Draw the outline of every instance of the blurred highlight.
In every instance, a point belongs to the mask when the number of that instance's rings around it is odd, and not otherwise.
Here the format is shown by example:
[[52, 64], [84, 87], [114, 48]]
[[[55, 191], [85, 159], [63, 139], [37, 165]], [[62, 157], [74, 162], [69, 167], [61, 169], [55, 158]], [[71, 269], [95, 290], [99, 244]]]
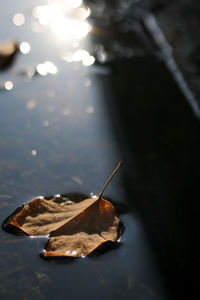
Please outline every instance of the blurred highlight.
[[38, 21], [40, 25], [50, 28], [57, 36], [63, 40], [69, 41], [76, 40], [80, 40], [86, 36], [91, 29], [91, 27], [86, 20], [90, 14], [90, 9], [82, 5], [82, 0], [70, 0], [64, 1], [62, 0], [58, 1], [50, 1], [48, 5], [43, 5], [35, 6], [32, 11], [32, 16]]

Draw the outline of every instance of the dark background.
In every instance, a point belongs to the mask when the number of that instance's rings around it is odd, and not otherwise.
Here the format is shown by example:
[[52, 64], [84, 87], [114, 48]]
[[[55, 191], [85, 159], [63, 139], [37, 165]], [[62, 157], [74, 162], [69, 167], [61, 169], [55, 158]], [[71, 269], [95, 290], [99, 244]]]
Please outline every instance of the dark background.
[[[122, 156], [126, 164], [123, 180], [129, 202], [139, 213], [143, 221], [153, 249], [159, 262], [162, 274], [166, 277], [166, 284], [176, 299], [189, 299], [198, 296], [198, 277], [200, 263], [199, 254], [199, 219], [200, 211], [199, 194], [200, 140], [199, 131], [200, 71], [199, 59], [200, 41], [200, 1], [161, 1], [136, 1], [126, 8], [126, 17], [120, 25], [116, 24], [109, 27], [110, 32], [116, 32], [116, 26], [123, 34], [119, 36], [122, 45], [126, 38], [134, 50], [136, 45], [140, 48], [141, 52], [137, 57], [118, 59], [112, 62], [113, 74], [104, 84], [112, 87], [113, 95], [112, 101], [106, 98], [114, 126], [115, 136], [118, 141]], [[162, 40], [156, 44], [154, 37], [145, 25], [145, 19], [148, 14], [152, 14], [171, 49], [171, 54], [178, 69], [169, 68], [168, 61], [162, 51]], [[182, 74], [183, 78], [197, 105], [196, 113], [192, 110], [188, 96], [182, 88], [182, 82], [176, 80], [177, 69]], [[105, 42], [109, 45], [109, 37]], [[117, 4], [114, 0], [111, 5]], [[132, 34], [132, 39], [127, 38]]]

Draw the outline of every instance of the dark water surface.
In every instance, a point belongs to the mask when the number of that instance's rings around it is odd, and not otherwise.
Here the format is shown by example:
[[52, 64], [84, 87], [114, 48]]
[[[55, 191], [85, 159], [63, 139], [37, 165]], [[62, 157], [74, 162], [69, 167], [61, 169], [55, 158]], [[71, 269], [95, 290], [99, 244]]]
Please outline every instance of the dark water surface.
[[[115, 15], [111, 9], [105, 11], [105, 3], [99, 0], [91, 12], [91, 16], [82, 21], [89, 11], [88, 7], [83, 11], [73, 8], [71, 13], [63, 10], [70, 7], [63, 1], [20, 1], [2, 0], [0, 16], [0, 40], [13, 39], [25, 43], [11, 68], [0, 73], [0, 85], [8, 87], [0, 90], [0, 218], [2, 222], [14, 209], [38, 195], [56, 194], [74, 191], [78, 192], [98, 194], [107, 177], [121, 158], [121, 150], [125, 159], [129, 157], [127, 148], [119, 146], [114, 136], [110, 120], [115, 119], [113, 111], [108, 112], [106, 101], [120, 99], [122, 105], [118, 110], [129, 109], [120, 92], [124, 93], [123, 87], [132, 85], [124, 75], [130, 65], [128, 73], [140, 72], [157, 68], [143, 57], [152, 51], [141, 32], [139, 23], [135, 23], [134, 32], [130, 37], [129, 23], [124, 21], [123, 13], [130, 1], [124, 1]], [[120, 217], [125, 227], [121, 247], [97, 257], [88, 257], [71, 261], [47, 261], [38, 256], [44, 247], [45, 239], [16, 236], [0, 231], [1, 244], [0, 251], [0, 291], [1, 299], [128, 299], [143, 300], [160, 299], [168, 299], [168, 292], [164, 287], [164, 276], [142, 222], [135, 211], [130, 208], [128, 212]], [[127, 196], [122, 180], [122, 175], [118, 174], [108, 188], [107, 193], [113, 200], [127, 205], [132, 195]], [[139, 100], [140, 112], [144, 109], [142, 99], [143, 84], [141, 80], [141, 72], [138, 80], [136, 74], [132, 77], [136, 86], [135, 95]], [[137, 156], [143, 160], [141, 142], [142, 138], [133, 131], [140, 146], [135, 146]], [[142, 180], [149, 180], [144, 176], [141, 181], [136, 168], [132, 174], [140, 192]], [[154, 149], [149, 149], [147, 159], [152, 162], [155, 157]], [[135, 166], [134, 162], [125, 161], [125, 168]], [[133, 125], [138, 126], [137, 117], [139, 110], [133, 114], [136, 121]], [[155, 126], [162, 124], [162, 117], [158, 118]], [[142, 163], [138, 168], [145, 174], [145, 168]], [[111, 21], [116, 23], [116, 27], [108, 27]], [[116, 60], [121, 71], [122, 77], [116, 67]], [[161, 78], [166, 71], [164, 67], [160, 73]], [[88, 23], [92, 30], [87, 35]], [[66, 19], [71, 22], [73, 12], [73, 23], [66, 23]], [[160, 95], [155, 94], [156, 104]], [[154, 175], [150, 186], [154, 186]], [[127, 135], [133, 134], [126, 129]], [[133, 197], [140, 195], [134, 192]], [[131, 95], [127, 93], [126, 100]], [[149, 80], [147, 75], [144, 82]], [[116, 136], [121, 134], [119, 129]], [[39, 5], [44, 7], [35, 9]], [[75, 28], [72, 32], [68, 28]]]

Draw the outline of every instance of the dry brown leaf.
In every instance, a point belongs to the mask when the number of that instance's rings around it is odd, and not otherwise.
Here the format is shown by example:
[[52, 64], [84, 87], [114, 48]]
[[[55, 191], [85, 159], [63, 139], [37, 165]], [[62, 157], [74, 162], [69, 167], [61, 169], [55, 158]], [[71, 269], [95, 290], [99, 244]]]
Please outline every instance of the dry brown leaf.
[[51, 256], [62, 256], [83, 257], [89, 254], [106, 242], [110, 241], [115, 242], [117, 239], [118, 234], [119, 220], [116, 215], [114, 206], [109, 202], [101, 198], [102, 199], [97, 198], [90, 206], [85, 209], [79, 214], [72, 218], [62, 226], [56, 230], [52, 232], [50, 240], [48, 244], [44, 253], [44, 257]]
[[43, 198], [36, 198], [24, 206], [20, 212], [10, 221], [10, 224], [20, 229], [29, 235], [34, 236], [52, 234], [44, 254], [45, 257], [54, 256], [63, 256], [82, 257], [89, 254], [104, 243], [108, 241], [116, 241], [118, 233], [119, 221], [118, 217], [116, 215], [114, 206], [111, 203], [104, 199], [98, 197], [86, 199], [78, 203], [69, 202], [69, 201], [58, 203], [52, 200], [48, 200]]
[[48, 200], [41, 197], [36, 198], [27, 204], [11, 219], [10, 224], [20, 229], [27, 234], [34, 236], [50, 234], [50, 239], [44, 253], [44, 257], [57, 256], [83, 257], [89, 254], [106, 242], [115, 242], [118, 236], [119, 220], [116, 214], [114, 206], [109, 202], [102, 198], [102, 194], [110, 181], [122, 164], [121, 161], [106, 183], [98, 197], [94, 198], [89, 198], [77, 203], [70, 201], [64, 201], [64, 199], [61, 195], [59, 202], [54, 198]]
[[29, 235], [35, 235], [33, 236], [42, 235], [46, 235], [55, 230], [61, 226], [74, 217], [94, 202], [94, 199], [87, 199], [79, 203], [72, 203], [67, 205], [67, 202], [60, 203], [56, 203], [55, 201], [43, 199], [45, 198], [36, 198], [24, 206], [22, 210], [10, 221], [10, 224], [16, 226]]

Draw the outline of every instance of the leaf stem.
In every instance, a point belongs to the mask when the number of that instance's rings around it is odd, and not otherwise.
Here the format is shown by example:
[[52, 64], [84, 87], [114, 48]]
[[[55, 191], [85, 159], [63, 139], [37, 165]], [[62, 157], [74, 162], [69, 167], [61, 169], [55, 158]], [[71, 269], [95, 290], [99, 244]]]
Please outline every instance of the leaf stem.
[[117, 166], [108, 179], [102, 189], [102, 190], [98, 196], [98, 200], [99, 200], [101, 199], [104, 192], [106, 188], [112, 179], [113, 177], [122, 165], [124, 163], [121, 161], [120, 160]]

